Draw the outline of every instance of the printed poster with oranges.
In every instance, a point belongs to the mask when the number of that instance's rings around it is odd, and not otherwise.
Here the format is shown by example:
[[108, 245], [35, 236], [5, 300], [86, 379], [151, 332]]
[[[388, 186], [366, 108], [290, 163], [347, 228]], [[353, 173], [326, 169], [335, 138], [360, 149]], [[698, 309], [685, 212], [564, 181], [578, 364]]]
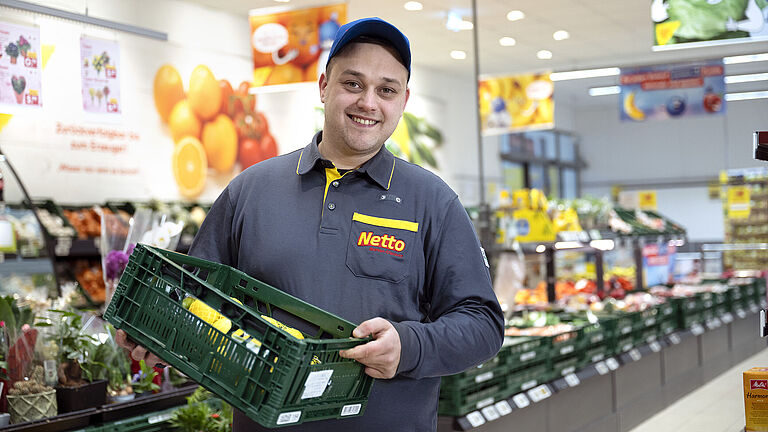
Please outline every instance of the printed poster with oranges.
[[256, 95], [249, 93], [250, 83], [244, 80], [235, 91], [227, 79], [217, 79], [206, 65], [197, 65], [186, 83], [173, 65], [165, 64], [159, 68], [155, 75], [153, 89], [155, 107], [162, 122], [167, 124], [169, 133], [174, 145], [171, 164], [174, 177], [181, 195], [187, 198], [197, 198], [203, 191], [209, 176], [230, 178], [254, 164], [278, 154], [277, 144], [269, 129], [265, 114], [256, 109]]
[[548, 74], [526, 74], [522, 75], [481, 79], [479, 83], [479, 99], [481, 119], [481, 130], [484, 135], [494, 135], [520, 131], [552, 128], [554, 124], [554, 107], [553, 94], [554, 86]]
[[41, 88], [40, 33], [39, 27], [12, 24], [0, 21], [0, 106], [13, 107], [25, 106], [30, 107], [42, 107], [42, 102]]
[[258, 86], [317, 81], [325, 66], [336, 32], [346, 21], [346, 3], [270, 14], [259, 14], [257, 9], [250, 14], [251, 38], [251, 45], [253, 53], [254, 71], [253, 85]]
[[120, 114], [121, 110], [120, 95], [120, 77], [118, 73], [120, 60], [119, 53], [119, 46], [117, 42], [81, 37], [80, 42], [82, 88], [83, 109], [87, 112], [114, 114]]

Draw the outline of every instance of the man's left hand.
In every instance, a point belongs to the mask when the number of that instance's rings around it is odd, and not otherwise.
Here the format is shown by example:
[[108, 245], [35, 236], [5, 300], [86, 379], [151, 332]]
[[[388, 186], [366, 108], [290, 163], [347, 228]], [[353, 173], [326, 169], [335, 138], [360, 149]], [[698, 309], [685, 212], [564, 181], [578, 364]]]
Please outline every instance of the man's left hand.
[[374, 378], [387, 379], [395, 376], [400, 361], [401, 349], [399, 334], [390, 322], [382, 318], [374, 318], [361, 323], [351, 334], [359, 339], [370, 335], [374, 340], [347, 350], [339, 351], [342, 357], [356, 360], [366, 366], [365, 373]]

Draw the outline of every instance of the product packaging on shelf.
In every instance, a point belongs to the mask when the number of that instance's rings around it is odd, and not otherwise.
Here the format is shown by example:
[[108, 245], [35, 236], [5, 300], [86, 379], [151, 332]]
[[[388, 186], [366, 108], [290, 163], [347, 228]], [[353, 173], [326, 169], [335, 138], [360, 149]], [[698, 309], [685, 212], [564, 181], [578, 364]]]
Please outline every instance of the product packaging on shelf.
[[754, 367], [743, 373], [744, 397], [746, 424], [745, 432], [756, 431], [768, 431], [768, 399], [768, 368], [758, 367]]

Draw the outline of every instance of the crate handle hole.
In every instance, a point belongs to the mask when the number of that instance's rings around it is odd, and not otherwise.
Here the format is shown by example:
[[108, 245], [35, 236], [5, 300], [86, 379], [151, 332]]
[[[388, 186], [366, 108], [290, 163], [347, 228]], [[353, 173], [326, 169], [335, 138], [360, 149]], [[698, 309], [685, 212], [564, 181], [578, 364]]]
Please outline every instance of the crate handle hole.
[[344, 331], [344, 327], [340, 325], [337, 328], [338, 330], [342, 332]]

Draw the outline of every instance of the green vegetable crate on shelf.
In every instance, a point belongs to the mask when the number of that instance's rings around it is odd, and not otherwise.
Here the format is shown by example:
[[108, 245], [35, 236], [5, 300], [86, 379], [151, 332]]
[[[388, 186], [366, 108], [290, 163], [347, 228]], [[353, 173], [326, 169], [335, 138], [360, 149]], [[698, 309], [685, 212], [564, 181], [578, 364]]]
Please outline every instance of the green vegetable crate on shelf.
[[[339, 350], [351, 348], [367, 341], [350, 337], [355, 325], [300, 300], [228, 266], [140, 244], [134, 251], [104, 316], [116, 328], [125, 330], [131, 338], [263, 426], [271, 428], [325, 419], [344, 418], [363, 414], [373, 382], [359, 362], [339, 357]], [[183, 300], [192, 295], [231, 320], [231, 327], [223, 332], [183, 307]], [[286, 329], [275, 324], [273, 319], [299, 330], [305, 338], [300, 339]]]

